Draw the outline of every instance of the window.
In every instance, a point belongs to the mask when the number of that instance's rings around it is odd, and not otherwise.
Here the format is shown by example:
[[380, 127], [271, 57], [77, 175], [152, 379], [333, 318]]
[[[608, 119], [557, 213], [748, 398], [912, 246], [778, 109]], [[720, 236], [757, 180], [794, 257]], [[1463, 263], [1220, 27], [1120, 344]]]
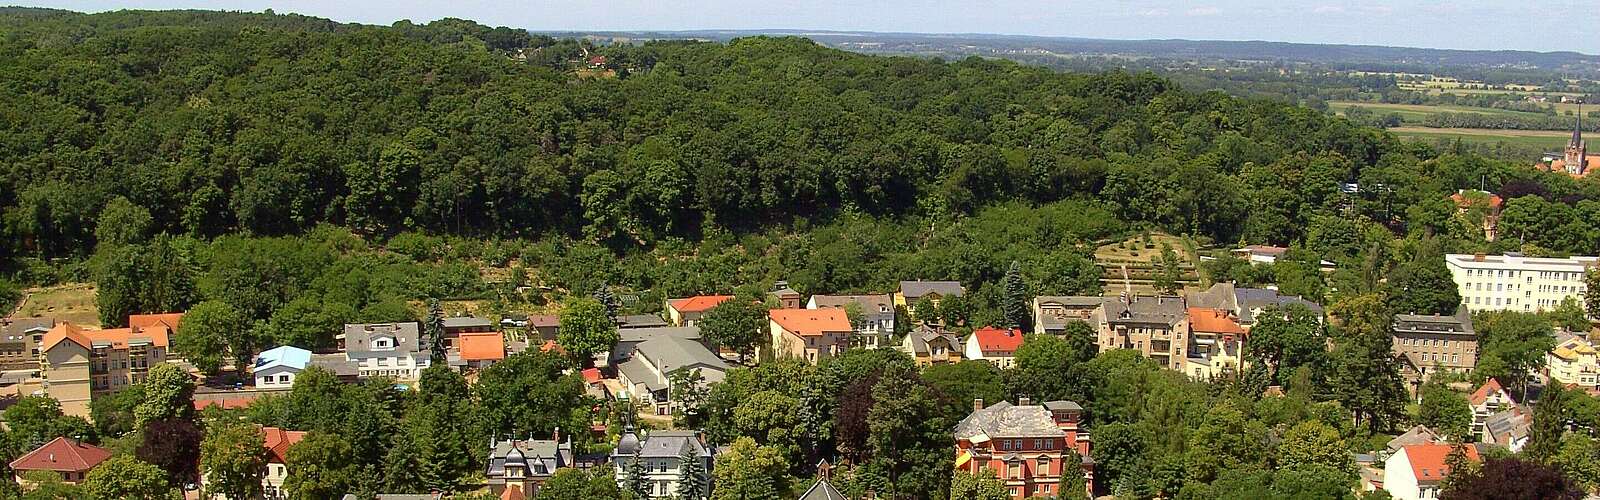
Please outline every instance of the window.
[[278, 382], [281, 383], [289, 383], [290, 381], [290, 375], [286, 374], [283, 374], [278, 376]]

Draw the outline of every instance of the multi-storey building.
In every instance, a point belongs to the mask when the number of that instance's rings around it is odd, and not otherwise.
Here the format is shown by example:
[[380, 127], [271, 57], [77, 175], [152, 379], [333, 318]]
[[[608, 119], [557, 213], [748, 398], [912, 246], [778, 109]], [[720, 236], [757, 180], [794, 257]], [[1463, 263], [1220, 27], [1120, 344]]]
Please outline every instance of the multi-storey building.
[[1406, 375], [1414, 382], [1420, 381], [1436, 369], [1457, 372], [1470, 370], [1475, 366], [1478, 341], [1468, 311], [1463, 307], [1454, 316], [1399, 314], [1395, 315], [1391, 330], [1393, 354], [1407, 360]]
[[1488, 310], [1537, 311], [1551, 309], [1569, 297], [1581, 302], [1585, 291], [1584, 277], [1585, 271], [1596, 264], [1597, 256], [1577, 256], [1565, 258], [1545, 258], [1525, 257], [1518, 253], [1508, 253], [1500, 256], [1453, 254], [1446, 255], [1446, 263], [1465, 306], [1473, 312]]
[[1245, 330], [1229, 310], [1193, 307], [1187, 309], [1189, 324], [1191, 333], [1186, 361], [1185, 373], [1202, 380], [1225, 374], [1242, 372]]
[[509, 440], [492, 442], [485, 476], [491, 492], [498, 498], [507, 498], [508, 491], [515, 491], [522, 498], [534, 498], [545, 481], [551, 478], [558, 469], [574, 466], [574, 457], [571, 441], [559, 441], [560, 435], [551, 440]]
[[972, 474], [992, 474], [999, 478], [1014, 499], [1062, 496], [1061, 488], [1068, 474], [1082, 474], [1087, 488], [1083, 493], [1092, 496], [1094, 485], [1091, 443], [1087, 431], [1079, 427], [1082, 409], [1077, 403], [1069, 401], [1052, 401], [1036, 406], [1026, 398], [1021, 398], [1016, 405], [1001, 402], [985, 407], [982, 399], [974, 400], [974, 411], [957, 425], [954, 434], [956, 445], [956, 470]]
[[1104, 297], [1094, 296], [1038, 296], [1033, 301], [1033, 333], [1059, 335], [1064, 333], [1066, 325], [1074, 321], [1081, 321], [1092, 325], [1096, 321], [1103, 305]]
[[844, 311], [833, 308], [817, 309], [774, 309], [769, 311], [770, 347], [775, 355], [804, 359], [814, 365], [823, 359], [842, 354], [849, 346], [849, 340], [854, 331]]
[[1576, 384], [1586, 389], [1593, 388], [1600, 384], [1600, 365], [1594, 345], [1583, 335], [1560, 334], [1557, 345], [1546, 357], [1546, 365], [1548, 369], [1548, 376], [1558, 382], [1569, 384]]
[[1013, 367], [1015, 363], [1016, 351], [1023, 344], [1024, 336], [1020, 329], [1004, 329], [992, 327], [985, 327], [974, 330], [967, 338], [964, 347], [964, 355], [965, 359], [986, 360], [998, 367], [1004, 369]]
[[422, 349], [417, 322], [401, 322], [403, 323], [347, 324], [338, 339], [348, 361], [356, 366], [360, 377], [386, 376], [404, 380], [416, 380], [430, 363], [430, 353]]
[[65, 414], [88, 417], [90, 402], [93, 396], [119, 390], [143, 381], [151, 366], [166, 361], [169, 338], [176, 328], [182, 314], [131, 315], [128, 328], [94, 330], [63, 322], [50, 329], [42, 338], [40, 364], [46, 392], [59, 401]]
[[706, 312], [725, 301], [734, 298], [730, 295], [705, 295], [685, 298], [667, 300], [666, 307], [667, 319], [671, 326], [693, 326]]
[[[621, 437], [611, 456], [611, 462], [614, 466], [615, 478], [619, 485], [625, 485], [628, 480], [628, 472], [632, 461], [637, 460], [645, 473], [643, 479], [649, 486], [648, 498], [681, 498], [678, 489], [683, 476], [684, 459], [691, 459], [699, 462], [699, 484], [710, 486], [714, 464], [713, 450], [704, 443], [696, 432], [681, 430], [660, 430], [649, 432], [642, 439], [629, 427]], [[699, 500], [705, 497], [703, 492]]]
[[902, 342], [901, 349], [911, 355], [919, 366], [957, 363], [963, 360], [963, 345], [960, 339], [954, 334], [934, 326], [923, 324], [914, 329], [906, 335]]
[[1185, 368], [1188, 347], [1189, 323], [1184, 299], [1172, 296], [1125, 296], [1116, 298], [1108, 298], [1103, 301], [1103, 321], [1099, 326], [1098, 344], [1101, 351], [1117, 349], [1134, 349], [1166, 368], [1181, 371]]
[[9, 318], [0, 320], [0, 370], [20, 370], [37, 369], [39, 365], [39, 346], [45, 333], [56, 325], [53, 318]]
[[805, 305], [805, 309], [835, 308], [844, 309], [855, 308], [861, 315], [860, 325], [853, 325], [855, 333], [851, 341], [854, 346], [871, 349], [875, 349], [886, 345], [895, 328], [895, 315], [893, 299], [890, 294], [875, 294], [871, 295], [813, 295]]

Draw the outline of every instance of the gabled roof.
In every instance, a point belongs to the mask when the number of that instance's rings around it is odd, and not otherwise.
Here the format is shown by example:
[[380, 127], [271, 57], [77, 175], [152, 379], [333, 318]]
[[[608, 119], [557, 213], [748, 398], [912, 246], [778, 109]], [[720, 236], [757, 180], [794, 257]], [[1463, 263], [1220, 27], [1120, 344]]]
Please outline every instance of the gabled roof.
[[111, 451], [62, 437], [58, 437], [11, 462], [10, 467], [17, 471], [34, 471], [38, 470], [62, 472], [86, 472], [110, 457]]
[[1416, 425], [1404, 433], [1390, 440], [1386, 445], [1386, 448], [1391, 454], [1406, 446], [1410, 445], [1442, 442], [1445, 439], [1439, 433], [1423, 425]]
[[1050, 410], [1040, 405], [1017, 406], [1003, 401], [971, 413], [958, 424], [954, 432], [954, 438], [958, 440], [967, 439], [976, 442], [988, 441], [995, 438], [1060, 437], [1066, 434], [1057, 425]]
[[282, 366], [298, 370], [303, 370], [309, 365], [312, 353], [307, 350], [292, 346], [280, 346], [258, 354], [253, 370], [258, 372]]
[[1509, 395], [1495, 378], [1489, 378], [1486, 382], [1473, 393], [1469, 397], [1470, 405], [1477, 406], [1484, 404], [1491, 395], [1495, 393], [1503, 393], [1509, 400]]
[[1245, 333], [1244, 329], [1231, 316], [1228, 311], [1220, 309], [1192, 307], [1187, 309], [1191, 330], [1197, 332], [1241, 335]]
[[842, 295], [823, 295], [819, 294], [810, 296], [810, 303], [814, 304], [817, 308], [830, 307], [842, 308], [849, 304], [856, 304], [860, 307], [863, 314], [869, 316], [887, 313], [893, 314], [893, 303], [892, 296], [888, 294]]
[[308, 432], [302, 431], [289, 431], [275, 427], [262, 427], [261, 431], [264, 441], [264, 447], [270, 452], [269, 463], [286, 463], [287, 452], [290, 447], [304, 439]]
[[[1401, 449], [1406, 455], [1411, 470], [1417, 482], [1434, 482], [1442, 480], [1449, 472], [1449, 467], [1444, 461], [1452, 449], [1452, 445], [1441, 443], [1407, 445]], [[1475, 447], [1461, 444], [1468, 461], [1479, 461], [1480, 458]]]
[[458, 336], [457, 343], [462, 359], [471, 361], [492, 360], [503, 360], [505, 355], [504, 335], [499, 332], [486, 332], [484, 333], [463, 333]]
[[91, 341], [82, 328], [70, 323], [62, 322], [57, 325], [46, 332], [42, 339], [41, 350], [49, 350], [62, 341], [70, 341], [82, 347], [87, 348], [91, 346]]
[[176, 331], [180, 324], [184, 313], [167, 313], [163, 314], [137, 314], [129, 316], [129, 327], [134, 328], [145, 328], [155, 326], [164, 326], [170, 331]]
[[959, 296], [964, 294], [964, 289], [959, 281], [900, 281], [901, 294], [909, 300], [914, 300], [930, 293], [936, 293], [941, 296]]
[[678, 458], [686, 451], [698, 457], [711, 457], [711, 451], [700, 440], [696, 432], [687, 430], [657, 430], [650, 432], [640, 440], [637, 455], [642, 458]]
[[769, 311], [769, 317], [786, 331], [802, 336], [819, 336], [831, 333], [847, 333], [854, 331], [844, 310], [836, 308], [824, 308], [822, 309], [774, 309]]
[[529, 325], [533, 327], [559, 327], [559, 317], [555, 315], [533, 315], [528, 317]]
[[681, 368], [703, 367], [726, 371], [728, 367], [725, 361], [698, 342], [691, 340], [669, 336], [660, 336], [638, 344], [634, 349], [637, 354], [646, 358], [665, 375]]
[[1394, 314], [1394, 321], [1393, 330], [1400, 332], [1476, 336], [1470, 315], [1464, 306], [1460, 306], [1456, 314], [1452, 316], [1408, 314]]
[[[347, 356], [353, 358], [366, 357], [406, 355], [420, 351], [419, 328], [417, 322], [402, 322], [398, 323], [346, 324], [343, 331]], [[373, 350], [372, 340], [380, 337], [392, 337], [395, 341], [395, 348], [388, 350]]]
[[493, 328], [495, 324], [487, 319], [469, 316], [463, 316], [461, 317], [447, 317], [442, 319], [442, 326], [446, 328]]
[[671, 307], [681, 313], [704, 312], [727, 300], [734, 297], [730, 295], [703, 295], [685, 298], [669, 300]]
[[978, 328], [972, 332], [972, 337], [976, 339], [981, 350], [985, 352], [1014, 352], [1022, 345], [1024, 337], [1023, 333], [1017, 329], [1006, 330], [993, 327]]
[[64, 321], [45, 333], [40, 349], [49, 350], [63, 341], [70, 341], [85, 348], [104, 347], [124, 349], [131, 345], [154, 345], [160, 347], [168, 347], [171, 330], [162, 322], [148, 323], [148, 326], [97, 330], [85, 329]]
[[1109, 297], [1104, 300], [1104, 319], [1110, 323], [1125, 322], [1154, 323], [1172, 326], [1186, 318], [1186, 310], [1183, 299], [1173, 296], [1137, 296], [1129, 298], [1126, 303], [1121, 297]]
[[799, 497], [799, 500], [847, 500], [848, 497], [845, 496], [834, 487], [826, 479], [819, 479]]

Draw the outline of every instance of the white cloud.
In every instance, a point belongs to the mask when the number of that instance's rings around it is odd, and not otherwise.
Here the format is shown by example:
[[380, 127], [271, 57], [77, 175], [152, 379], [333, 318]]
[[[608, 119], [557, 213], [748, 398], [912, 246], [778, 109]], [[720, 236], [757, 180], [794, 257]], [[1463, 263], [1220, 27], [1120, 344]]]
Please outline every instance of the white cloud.
[[1326, 14], [1341, 13], [1345, 12], [1344, 7], [1335, 5], [1322, 5], [1324, 6], [1319, 6], [1313, 9], [1312, 12], [1318, 14]]
[[1140, 11], [1139, 14], [1146, 17], [1158, 17], [1167, 16], [1170, 12], [1164, 8], [1149, 8]]
[[1206, 7], [1200, 7], [1192, 8], [1186, 11], [1187, 16], [1210, 16], [1220, 14], [1220, 9], [1213, 6], [1208, 6]]

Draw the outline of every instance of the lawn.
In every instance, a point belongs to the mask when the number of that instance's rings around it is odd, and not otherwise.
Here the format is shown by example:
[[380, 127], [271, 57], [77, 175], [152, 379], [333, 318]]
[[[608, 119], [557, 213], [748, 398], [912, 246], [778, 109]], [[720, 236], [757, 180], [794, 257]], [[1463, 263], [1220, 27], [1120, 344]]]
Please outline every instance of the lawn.
[[29, 289], [25, 301], [18, 311], [16, 317], [47, 317], [80, 325], [99, 327], [98, 310], [95, 303], [95, 285], [87, 283], [76, 283], [44, 288]]
[[1343, 115], [1344, 110], [1352, 106], [1360, 106], [1380, 115], [1393, 112], [1399, 114], [1402, 120], [1408, 123], [1415, 123], [1423, 121], [1427, 116], [1444, 112], [1459, 113], [1472, 113], [1503, 116], [1516, 116], [1533, 118], [1547, 116], [1540, 113], [1517, 111], [1489, 108], [1449, 105], [1419, 105], [1342, 101], [1328, 101], [1329, 109]]
[[1464, 142], [1490, 144], [1502, 142], [1509, 144], [1537, 147], [1553, 150], [1557, 150], [1563, 147], [1570, 136], [1570, 132], [1562, 131], [1543, 131], [1486, 129], [1442, 128], [1410, 127], [1396, 127], [1387, 130], [1400, 138], [1429, 140], [1442, 139], [1459, 139]]

